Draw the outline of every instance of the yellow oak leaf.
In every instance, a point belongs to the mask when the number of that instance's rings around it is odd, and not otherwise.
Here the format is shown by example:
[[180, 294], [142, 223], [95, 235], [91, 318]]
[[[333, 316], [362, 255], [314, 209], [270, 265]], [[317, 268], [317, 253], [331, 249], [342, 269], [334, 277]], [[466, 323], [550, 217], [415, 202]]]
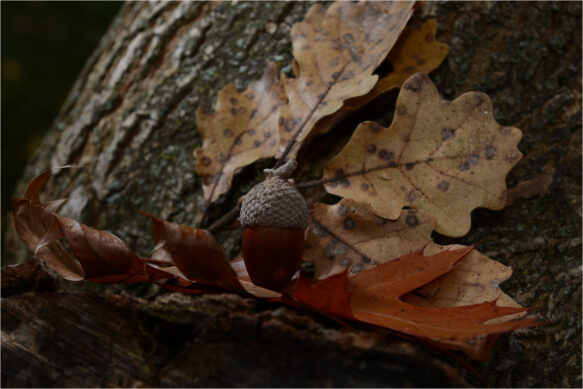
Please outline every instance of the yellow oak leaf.
[[213, 202], [229, 190], [236, 170], [261, 158], [272, 157], [276, 152], [279, 140], [278, 126], [279, 114], [279, 107], [283, 100], [283, 92], [278, 81], [276, 65], [272, 62], [268, 62], [262, 78], [250, 84], [247, 90], [241, 93], [237, 91], [234, 85], [228, 85], [219, 92], [217, 100], [216, 112], [213, 114], [205, 112], [201, 107], [197, 111], [197, 122], [198, 130], [203, 139], [203, 147], [195, 149], [194, 154], [197, 159], [196, 170], [199, 175], [203, 177], [203, 190], [204, 196], [209, 202]]
[[294, 158], [297, 154], [299, 147], [310, 133], [317, 121], [338, 111], [346, 99], [363, 95], [370, 91], [376, 83], [378, 76], [372, 74], [376, 68], [387, 56], [406, 24], [412, 13], [413, 2], [334, 2], [327, 11], [321, 4], [316, 4], [310, 8], [303, 22], [297, 23], [293, 26], [291, 35], [295, 60], [293, 66], [295, 78], [281, 80], [289, 102], [281, 107], [280, 134], [281, 140], [277, 158]]
[[409, 77], [400, 91], [396, 104], [394, 121], [388, 129], [373, 122], [365, 122], [358, 126], [348, 144], [325, 168], [323, 182], [328, 193], [369, 203], [375, 214], [393, 220], [399, 217], [404, 206], [419, 209], [437, 218], [436, 231], [444, 235], [455, 237], [464, 236], [471, 228], [470, 212], [477, 207], [484, 207], [495, 210], [503, 208], [506, 200], [505, 178], [510, 169], [519, 161], [522, 155], [516, 147], [522, 135], [520, 129], [498, 125], [493, 116], [492, 103], [487, 95], [477, 92], [469, 92], [451, 102], [442, 100], [435, 86], [426, 75], [419, 73]]

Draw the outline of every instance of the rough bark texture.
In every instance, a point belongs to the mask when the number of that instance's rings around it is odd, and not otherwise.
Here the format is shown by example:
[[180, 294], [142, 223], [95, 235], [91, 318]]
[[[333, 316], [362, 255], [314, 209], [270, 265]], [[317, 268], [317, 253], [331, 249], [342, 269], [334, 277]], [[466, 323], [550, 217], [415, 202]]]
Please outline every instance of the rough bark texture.
[[[23, 177], [23, 183], [48, 167], [77, 163], [88, 167], [61, 174], [45, 191], [48, 198], [72, 197], [64, 212], [88, 224], [115, 233], [144, 256], [152, 246], [148, 227], [134, 206], [157, 216], [196, 226], [205, 208], [192, 150], [201, 142], [196, 130], [194, 113], [197, 106], [211, 107], [219, 89], [231, 82], [241, 89], [260, 76], [265, 59], [274, 59], [283, 72], [291, 72], [291, 47], [288, 34], [293, 23], [302, 19], [309, 3], [126, 3], [84, 69], [63, 108]], [[507, 178], [514, 202], [501, 212], [478, 210], [473, 213], [471, 233], [460, 242], [483, 240], [479, 250], [515, 269], [504, 289], [523, 305], [539, 307], [550, 325], [501, 336], [490, 362], [473, 364], [491, 386], [581, 386], [581, 3], [427, 3], [411, 20], [416, 26], [429, 17], [438, 17], [438, 39], [451, 45], [448, 59], [432, 77], [445, 98], [452, 99], [469, 90], [482, 91], [492, 96], [497, 122], [521, 128], [525, 135], [519, 147], [525, 156]], [[299, 313], [235, 296], [190, 297], [167, 295], [151, 300], [120, 297], [110, 290], [107, 296], [61, 292], [15, 294], [2, 300], [2, 386], [126, 385], [259, 386], [351, 386], [425, 385], [424, 378], [413, 372], [405, 381], [392, 381], [401, 365], [394, 353], [411, 351], [411, 345], [384, 346], [386, 338], [373, 336], [372, 346], [344, 346], [344, 337], [363, 336], [338, 329], [337, 325]], [[367, 119], [390, 125], [392, 96], [387, 96], [300, 152], [301, 181], [317, 178], [325, 162], [341, 148], [357, 123]], [[245, 169], [235, 178], [233, 191], [210, 209], [216, 219], [255, 183], [257, 171], [270, 165], [269, 161]], [[454, 385], [432, 358], [414, 346], [406, 371], [434, 369], [435, 385]], [[13, 233], [7, 232], [5, 258], [18, 263], [28, 256]], [[228, 254], [239, 250], [240, 231], [219, 236]], [[59, 337], [58, 327], [77, 324], [76, 337], [82, 337], [87, 343]], [[326, 199], [320, 188], [304, 191], [309, 201]], [[547, 194], [536, 188], [549, 175], [553, 178]], [[93, 288], [85, 284], [60, 283], [60, 289]], [[104, 361], [116, 361], [110, 375], [104, 373]], [[471, 384], [481, 385], [472, 375], [465, 376]], [[322, 362], [309, 355], [322, 352]], [[150, 296], [143, 288], [132, 290]], [[326, 373], [319, 377], [318, 363]]]

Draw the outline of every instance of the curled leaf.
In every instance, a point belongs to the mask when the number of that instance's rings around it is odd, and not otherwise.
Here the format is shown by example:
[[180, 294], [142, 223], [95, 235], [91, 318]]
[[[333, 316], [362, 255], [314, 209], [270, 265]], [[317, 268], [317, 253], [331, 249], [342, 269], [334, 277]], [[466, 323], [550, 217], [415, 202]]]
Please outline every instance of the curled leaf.
[[196, 171], [204, 180], [203, 188], [204, 196], [209, 202], [213, 202], [229, 190], [235, 170], [259, 159], [273, 156], [276, 152], [279, 140], [278, 126], [279, 114], [279, 106], [283, 101], [283, 93], [278, 81], [276, 65], [272, 62], [267, 62], [263, 76], [259, 81], [252, 82], [246, 91], [239, 93], [233, 84], [228, 85], [219, 92], [217, 100], [216, 110], [214, 114], [207, 113], [200, 107], [197, 112], [197, 122], [198, 130], [204, 140], [202, 147], [195, 150], [194, 154], [197, 159]]
[[[50, 175], [58, 169], [54, 169], [41, 174], [32, 180], [22, 198], [13, 199], [13, 211], [16, 230], [22, 240], [32, 252], [58, 274], [67, 280], [76, 281], [87, 279], [92, 281], [109, 283], [120, 282], [142, 282], [173, 277], [167, 273], [148, 265], [134, 253], [117, 237], [105, 231], [96, 230], [69, 218], [50, 212], [61, 200], [45, 203], [40, 202], [40, 194]], [[60, 242], [61, 238], [67, 240], [69, 251]]]
[[180, 272], [191, 281], [221, 285], [237, 289], [241, 288], [235, 272], [224, 255], [222, 250], [210, 232], [203, 229], [199, 229], [175, 223], [161, 220], [144, 212], [140, 212], [153, 221], [152, 231], [156, 244], [152, 254], [152, 258], [175, 263]]
[[470, 212], [477, 207], [500, 209], [505, 206], [506, 194], [505, 175], [518, 162], [522, 155], [516, 147], [522, 133], [516, 128], [502, 126], [494, 120], [491, 102], [487, 95], [476, 92], [467, 93], [452, 102], [441, 100], [437, 89], [426, 75], [419, 73], [409, 78], [400, 92], [396, 105], [396, 112], [392, 125], [387, 129], [373, 122], [365, 122], [358, 127], [346, 147], [329, 163], [324, 172], [325, 189], [330, 193], [368, 203], [376, 214], [389, 219], [398, 219], [404, 206], [420, 209], [435, 217], [437, 221], [436, 231], [444, 235], [457, 237], [466, 234], [470, 228]]
[[366, 94], [375, 86], [378, 76], [371, 74], [385, 58], [412, 14], [413, 2], [335, 2], [327, 10], [320, 4], [312, 5], [303, 22], [297, 23], [292, 27], [292, 39], [294, 58], [294, 72], [296, 78], [286, 79], [282, 81], [289, 102], [281, 107], [280, 133], [281, 139], [277, 157], [294, 158], [297, 154], [299, 147], [319, 120], [338, 111], [346, 99]]

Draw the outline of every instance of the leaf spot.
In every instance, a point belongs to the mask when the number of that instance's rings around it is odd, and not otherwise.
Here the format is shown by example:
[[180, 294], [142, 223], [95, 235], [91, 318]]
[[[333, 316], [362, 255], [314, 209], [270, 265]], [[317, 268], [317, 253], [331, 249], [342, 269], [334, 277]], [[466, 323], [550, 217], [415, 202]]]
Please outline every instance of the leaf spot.
[[233, 132], [229, 128], [225, 128], [223, 131], [223, 135], [225, 138], [229, 138], [233, 136]]
[[480, 157], [476, 154], [472, 154], [470, 157], [469, 162], [471, 166], [474, 166], [478, 164], [480, 160]]
[[344, 204], [343, 204], [339, 207], [338, 211], [338, 215], [342, 217], [343, 216], [345, 216], [348, 212], [348, 207]]
[[487, 145], [485, 149], [485, 155], [487, 160], [491, 160], [493, 159], [495, 155], [497, 150], [495, 146], [491, 144], [489, 145]]
[[414, 168], [415, 164], [413, 163], [407, 163], [405, 167], [407, 168], [405, 169], [409, 171], [412, 170]]
[[370, 130], [375, 134], [380, 132], [381, 130], [382, 132], [383, 127], [378, 124], [379, 123], [374, 122], [370, 124]]
[[406, 220], [405, 221], [408, 226], [412, 227], [416, 227], [419, 223], [419, 221], [416, 215], [414, 214], [409, 214], [406, 218]]
[[449, 187], [449, 182], [443, 180], [439, 182], [437, 186], [437, 189], [443, 192], [447, 191]]
[[201, 161], [201, 164], [202, 162], [203, 166], [207, 166], [211, 165], [212, 161], [209, 157], [205, 156], [204, 156]]
[[418, 78], [414, 78], [414, 79], [408, 82], [404, 85], [404, 88], [413, 92], [416, 93], [420, 92], [422, 88], [421, 84], [421, 80]]
[[454, 136], [455, 132], [455, 129], [448, 127], [446, 127], [442, 129], [441, 134], [442, 140], [444, 141]]
[[362, 191], [368, 191], [369, 187], [370, 186], [366, 183], [362, 183], [361, 186]]
[[385, 149], [381, 149], [379, 152], [379, 157], [383, 160], [391, 160], [394, 156], [393, 152], [389, 151], [388, 151]]
[[236, 108], [232, 108], [230, 111], [233, 116], [236, 116], [237, 114], [237, 110]]
[[238, 100], [236, 98], [232, 97], [231, 96], [230, 100], [229, 100], [232, 105], [236, 105], [238, 104]]
[[413, 191], [410, 191], [407, 196], [407, 200], [411, 203], [412, 203], [416, 200], [417, 196], [416, 195]]
[[470, 168], [470, 163], [467, 161], [461, 161], [459, 165], [459, 169], [462, 171], [468, 171]]
[[371, 154], [375, 153], [377, 148], [376, 149], [376, 145], [372, 144], [368, 146], [367, 151], [367, 152]]
[[397, 113], [401, 115], [405, 115], [407, 113], [407, 109], [405, 105], [399, 104], [396, 109]]
[[344, 221], [343, 225], [346, 230], [352, 230], [355, 226], [355, 221], [351, 217], [347, 217]]

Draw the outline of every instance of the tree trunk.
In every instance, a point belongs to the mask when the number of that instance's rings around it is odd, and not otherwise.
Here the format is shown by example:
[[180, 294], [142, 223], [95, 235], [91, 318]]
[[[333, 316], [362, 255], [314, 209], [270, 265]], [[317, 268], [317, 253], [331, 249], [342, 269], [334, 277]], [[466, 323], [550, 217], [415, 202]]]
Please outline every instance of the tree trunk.
[[[195, 126], [196, 107], [211, 108], [220, 88], [232, 82], [241, 90], [261, 75], [266, 59], [274, 60], [281, 71], [291, 74], [290, 26], [302, 19], [310, 4], [295, 2], [239, 3], [129, 3], [125, 4], [80, 75], [58, 117], [26, 171], [18, 195], [32, 177], [47, 168], [70, 164], [86, 166], [67, 171], [51, 181], [44, 192], [49, 199], [71, 197], [62, 212], [91, 226], [112, 231], [143, 256], [153, 247], [148, 226], [134, 208], [183, 224], [197, 225], [206, 207], [192, 151], [201, 141]], [[489, 363], [472, 363], [491, 386], [581, 386], [581, 3], [440, 3], [426, 2], [410, 21], [415, 26], [430, 17], [438, 17], [438, 39], [450, 45], [449, 58], [432, 77], [444, 97], [450, 100], [467, 91], [483, 91], [492, 97], [497, 122], [522, 128], [524, 136], [519, 148], [525, 155], [507, 179], [513, 202], [502, 211], [475, 210], [470, 234], [457, 242], [466, 243], [481, 240], [480, 251], [514, 269], [515, 273], [503, 288], [522, 305], [539, 307], [549, 325], [501, 336]], [[419, 345], [387, 342], [387, 337], [342, 329], [336, 324], [289, 309], [231, 295], [193, 297], [170, 294], [153, 297], [156, 288], [125, 287], [146, 300], [118, 293], [120, 288], [107, 288], [105, 297], [82, 291], [94, 286], [59, 282], [58, 291], [41, 293], [30, 275], [16, 274], [16, 292], [2, 292], [2, 386], [122, 386], [143, 384], [153, 386], [313, 386], [464, 385], [437, 357], [455, 363], [442, 355], [432, 356]], [[320, 167], [343, 146], [357, 123], [369, 119], [388, 125], [392, 115], [387, 107], [395, 96], [386, 96], [307, 147], [298, 155], [304, 178], [318, 177]], [[232, 191], [209, 209], [213, 219], [228, 211], [256, 180], [256, 173], [270, 165], [267, 160], [245, 169], [235, 179]], [[7, 231], [5, 257], [14, 264], [29, 256], [12, 231]], [[240, 232], [221, 233], [219, 239], [228, 255], [239, 251]], [[323, 197], [321, 188], [305, 192], [309, 200]], [[468, 381], [480, 386], [481, 382], [459, 365]], [[544, 182], [553, 177], [547, 194]]]

